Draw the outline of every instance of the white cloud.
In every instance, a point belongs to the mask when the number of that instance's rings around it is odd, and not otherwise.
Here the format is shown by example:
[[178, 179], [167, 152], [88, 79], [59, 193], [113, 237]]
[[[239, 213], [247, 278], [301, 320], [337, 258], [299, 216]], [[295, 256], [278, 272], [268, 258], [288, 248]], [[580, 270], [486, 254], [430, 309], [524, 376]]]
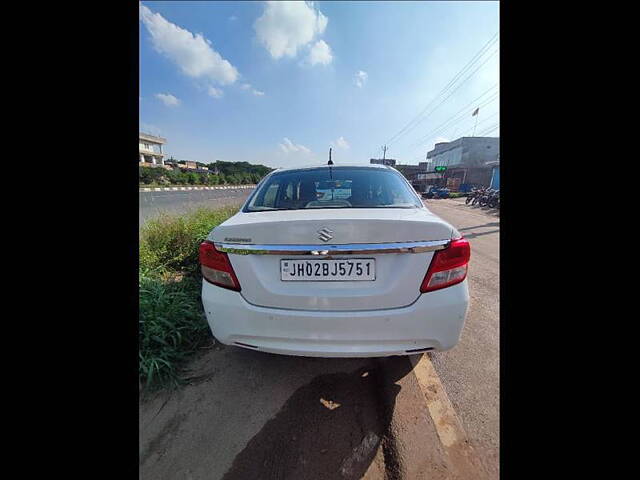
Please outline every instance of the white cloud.
[[330, 145], [335, 146], [344, 149], [349, 149], [350, 147], [349, 143], [341, 136]]
[[209, 80], [222, 85], [233, 84], [239, 76], [237, 69], [214, 49], [210, 41], [204, 38], [202, 34], [194, 34], [168, 21], [158, 13], [154, 13], [144, 5], [140, 5], [140, 16], [150, 35], [152, 43], [155, 49], [177, 64], [181, 71], [190, 77]]
[[229, 21], [236, 21], [238, 17], [235, 15], [233, 15], [229, 17]]
[[368, 75], [366, 72], [359, 70], [354, 76], [354, 83], [357, 87], [362, 88], [367, 81], [368, 79]]
[[244, 83], [239, 87], [243, 90], [250, 90], [253, 95], [258, 96], [263, 96], [264, 94], [264, 92], [258, 90], [252, 87], [251, 84], [247, 83]]
[[157, 98], [161, 101], [167, 106], [171, 107], [180, 105], [180, 100], [173, 95], [172, 94], [164, 93], [159, 93], [155, 94], [156, 99]]
[[220, 98], [223, 96], [223, 92], [222, 90], [212, 86], [211, 85], [208, 89], [208, 93], [211, 97], [216, 98]]
[[280, 149], [286, 154], [299, 152], [307, 154], [311, 153], [310, 149], [302, 145], [294, 144], [289, 138], [283, 138], [283, 143], [279, 144]]
[[331, 49], [327, 43], [323, 40], [319, 40], [312, 46], [308, 56], [308, 60], [311, 65], [321, 64], [325, 65], [330, 64], [333, 58], [332, 54]]
[[323, 33], [329, 19], [313, 6], [313, 2], [287, 1], [268, 1], [265, 6], [262, 16], [258, 18], [254, 24], [254, 28], [258, 39], [274, 59], [278, 59], [284, 56], [295, 58], [299, 49], [311, 43], [315, 38]]

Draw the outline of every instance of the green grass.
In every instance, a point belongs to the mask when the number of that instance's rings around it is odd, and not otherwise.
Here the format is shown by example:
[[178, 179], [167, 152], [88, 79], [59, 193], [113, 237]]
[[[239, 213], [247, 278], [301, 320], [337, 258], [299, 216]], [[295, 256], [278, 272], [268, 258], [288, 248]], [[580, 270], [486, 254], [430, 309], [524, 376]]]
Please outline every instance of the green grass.
[[182, 216], [162, 215], [147, 222], [142, 229], [140, 235], [139, 270], [139, 378], [145, 388], [151, 389], [180, 384], [179, 369], [211, 336], [202, 307], [200, 295], [201, 281], [198, 262], [198, 246], [213, 228], [237, 212], [237, 205], [218, 209], [201, 208]]

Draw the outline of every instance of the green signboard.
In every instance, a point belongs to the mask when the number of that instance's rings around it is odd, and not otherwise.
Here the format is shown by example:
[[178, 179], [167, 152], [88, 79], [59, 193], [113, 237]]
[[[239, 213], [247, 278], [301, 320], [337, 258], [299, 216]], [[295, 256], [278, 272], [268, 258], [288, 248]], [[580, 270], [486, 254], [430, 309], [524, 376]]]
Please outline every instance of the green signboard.
[[434, 168], [435, 172], [443, 172], [447, 170], [447, 167], [445, 166], [437, 166]]

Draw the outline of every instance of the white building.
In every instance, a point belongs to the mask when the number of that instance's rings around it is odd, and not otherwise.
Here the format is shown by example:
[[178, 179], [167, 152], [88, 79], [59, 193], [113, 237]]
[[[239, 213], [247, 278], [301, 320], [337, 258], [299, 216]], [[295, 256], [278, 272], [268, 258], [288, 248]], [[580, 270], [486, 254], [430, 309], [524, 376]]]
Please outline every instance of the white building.
[[427, 159], [431, 160], [429, 171], [434, 171], [435, 167], [442, 166], [447, 167], [445, 172], [441, 176], [449, 188], [457, 188], [461, 185], [471, 184], [485, 187], [490, 185], [492, 171], [486, 162], [495, 160], [500, 153], [500, 137], [462, 137], [450, 142], [440, 142], [435, 144], [434, 149], [427, 153]]
[[148, 166], [164, 166], [164, 155], [162, 149], [162, 145], [167, 142], [165, 138], [154, 136], [143, 132], [139, 132], [139, 154], [140, 156], [139, 161], [141, 165]]

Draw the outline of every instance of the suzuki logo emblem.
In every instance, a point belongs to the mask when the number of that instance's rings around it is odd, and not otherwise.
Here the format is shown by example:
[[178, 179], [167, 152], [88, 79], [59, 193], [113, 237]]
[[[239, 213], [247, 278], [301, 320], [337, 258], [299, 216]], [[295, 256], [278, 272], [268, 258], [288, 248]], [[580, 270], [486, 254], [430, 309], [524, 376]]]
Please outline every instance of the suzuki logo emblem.
[[323, 241], [326, 242], [332, 239], [333, 237], [332, 233], [334, 232], [329, 229], [325, 227], [324, 227], [316, 232], [320, 235], [318, 235], [318, 238]]

